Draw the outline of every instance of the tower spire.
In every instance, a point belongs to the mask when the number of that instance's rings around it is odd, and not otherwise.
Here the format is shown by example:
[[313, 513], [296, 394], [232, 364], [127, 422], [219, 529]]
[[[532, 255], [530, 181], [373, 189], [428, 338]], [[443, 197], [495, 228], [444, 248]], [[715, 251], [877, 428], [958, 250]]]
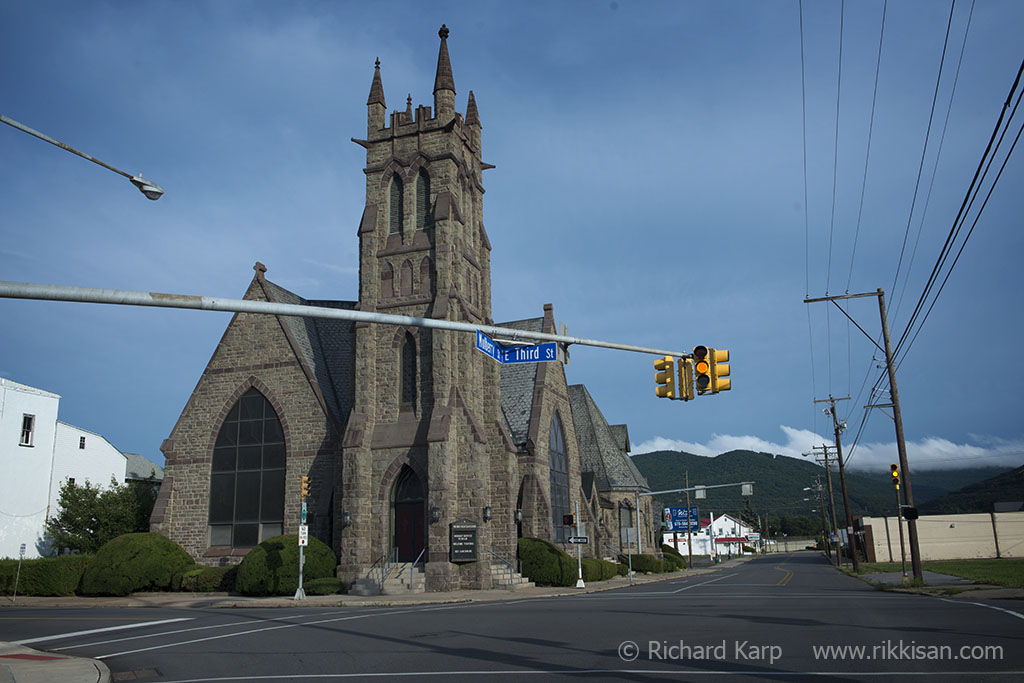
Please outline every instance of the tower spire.
[[380, 72], [380, 62], [378, 57], [375, 62], [375, 69], [368, 98], [367, 105], [379, 104], [386, 109], [386, 105]]
[[454, 80], [446, 41], [449, 34], [449, 30], [444, 23], [439, 31], [441, 42], [439, 51], [435, 81], [433, 92], [436, 94], [440, 90], [450, 90], [454, 95], [455, 91]]
[[470, 90], [466, 110], [466, 125], [480, 125], [480, 122], [478, 110], [474, 94], [472, 90]]

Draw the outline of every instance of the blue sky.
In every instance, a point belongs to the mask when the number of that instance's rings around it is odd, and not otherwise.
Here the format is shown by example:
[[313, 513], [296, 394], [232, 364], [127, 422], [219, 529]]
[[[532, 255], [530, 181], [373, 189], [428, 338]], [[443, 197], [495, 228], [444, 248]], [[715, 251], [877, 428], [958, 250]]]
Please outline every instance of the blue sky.
[[[739, 447], [795, 455], [830, 438], [831, 424], [813, 399], [841, 396], [847, 443], [861, 433], [849, 466], [884, 470], [896, 459], [892, 421], [876, 409], [860, 430], [879, 362], [871, 344], [832, 306], [802, 304], [803, 297], [885, 289], [894, 338], [901, 336], [958, 210], [1020, 64], [1024, 2], [987, 0], [956, 3], [927, 153], [921, 158], [951, 4], [897, 0], [888, 3], [866, 177], [865, 165], [883, 2], [846, 2], [839, 80], [840, 2], [804, 2], [807, 174], [805, 213], [799, 12], [797, 0], [762, 2], [449, 2], [378, 4], [338, 2], [11, 2], [0, 4], [0, 112], [131, 173], [140, 172], [165, 187], [162, 200], [148, 202], [121, 177], [7, 126], [0, 127], [0, 279], [241, 298], [257, 260], [267, 264], [269, 279], [310, 299], [356, 299], [356, 229], [364, 204], [364, 151], [349, 139], [365, 136], [365, 105], [375, 59], [379, 57], [388, 109], [431, 103], [440, 24], [446, 23], [460, 112], [473, 89], [482, 119], [486, 190], [484, 219], [491, 243], [495, 321], [540, 316], [547, 301], [574, 335], [684, 351], [700, 344], [731, 350], [733, 390], [685, 403], [654, 398], [652, 356], [573, 347], [569, 383], [586, 383], [610, 423], [628, 423], [634, 452], [673, 447], [709, 455]], [[1013, 274], [1023, 248], [1024, 162], [1012, 156], [941, 296], [898, 371], [911, 468], [1023, 464], [1024, 448], [1020, 414], [1022, 302]], [[105, 435], [116, 447], [162, 462], [160, 450], [229, 320], [229, 314], [2, 299], [0, 306], [0, 376], [59, 393], [61, 420]], [[877, 303], [863, 298], [849, 304], [850, 315], [873, 336], [880, 330]], [[1016, 117], [998, 163], [1021, 124]]]

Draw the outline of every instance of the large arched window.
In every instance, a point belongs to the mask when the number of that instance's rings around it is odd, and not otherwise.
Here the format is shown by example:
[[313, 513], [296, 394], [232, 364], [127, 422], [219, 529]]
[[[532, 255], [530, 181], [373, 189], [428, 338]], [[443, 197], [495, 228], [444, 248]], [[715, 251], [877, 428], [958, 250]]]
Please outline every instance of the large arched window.
[[210, 546], [250, 547], [283, 533], [284, 487], [285, 483], [285, 444], [281, 423], [273, 407], [257, 389], [251, 388], [232, 407], [218, 434], [213, 453], [209, 508]]
[[417, 230], [424, 230], [430, 226], [430, 180], [428, 175], [425, 170], [421, 169], [417, 175], [416, 184], [415, 216]]
[[570, 514], [569, 504], [567, 459], [564, 433], [558, 412], [553, 415], [549, 437], [549, 452], [550, 472], [551, 506], [555, 542], [564, 542], [573, 530], [563, 525], [564, 516]]
[[416, 361], [417, 357], [415, 340], [411, 334], [406, 331], [401, 349], [401, 373], [400, 377], [401, 391], [401, 401], [403, 405], [414, 405], [416, 396]]
[[404, 223], [403, 200], [403, 183], [397, 174], [393, 175], [389, 187], [389, 232], [392, 234], [400, 234]]

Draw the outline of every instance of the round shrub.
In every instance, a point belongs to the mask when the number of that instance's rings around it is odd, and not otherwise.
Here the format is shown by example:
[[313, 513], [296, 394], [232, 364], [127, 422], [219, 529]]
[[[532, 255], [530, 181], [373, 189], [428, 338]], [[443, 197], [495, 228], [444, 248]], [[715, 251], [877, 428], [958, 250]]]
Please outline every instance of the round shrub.
[[[299, 554], [298, 537], [295, 533], [268, 539], [251, 550], [243, 559], [239, 566], [236, 581], [236, 591], [248, 595], [290, 595], [295, 593], [298, 587], [298, 572]], [[313, 579], [333, 577], [337, 563], [337, 558], [332, 550], [320, 540], [310, 535], [309, 544], [304, 548], [305, 564], [303, 570], [304, 584]]]
[[623, 564], [628, 564], [631, 558], [633, 572], [662, 573], [666, 571], [665, 563], [660, 559], [650, 555], [644, 554], [634, 554], [627, 558], [623, 556], [622, 561]]
[[618, 575], [617, 567], [616, 563], [596, 558], [583, 558], [583, 580], [587, 582], [606, 580], [614, 577]]
[[304, 591], [307, 595], [331, 595], [344, 593], [346, 587], [344, 583], [339, 579], [331, 577], [314, 579], [307, 582], [304, 575], [304, 581], [303, 585]]
[[180, 588], [175, 589], [187, 592], [229, 592], [234, 590], [238, 566], [225, 566], [223, 567], [200, 567], [186, 571], [180, 576]]
[[136, 591], [149, 590], [166, 590], [170, 588], [174, 576], [194, 566], [195, 562], [191, 556], [173, 541], [157, 533], [133, 533], [116, 537], [101, 547], [87, 567], [82, 577], [80, 591], [83, 595], [101, 595], [124, 596]]
[[661, 546], [665, 562], [666, 561], [674, 567], [669, 571], [682, 570], [686, 568], [686, 560], [676, 549], [666, 545]]
[[522, 575], [537, 584], [564, 586], [575, 585], [578, 578], [578, 569], [576, 560], [553, 544], [545, 540], [533, 538], [519, 538], [518, 543], [518, 556], [522, 566]]

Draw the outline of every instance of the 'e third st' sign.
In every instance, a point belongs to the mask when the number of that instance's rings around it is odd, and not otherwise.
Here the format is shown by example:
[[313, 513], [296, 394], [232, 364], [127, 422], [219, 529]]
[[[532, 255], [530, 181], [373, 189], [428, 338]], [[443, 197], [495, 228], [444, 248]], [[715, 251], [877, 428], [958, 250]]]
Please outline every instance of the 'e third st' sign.
[[455, 563], [477, 561], [477, 524], [470, 520], [458, 520], [450, 524], [450, 562]]

